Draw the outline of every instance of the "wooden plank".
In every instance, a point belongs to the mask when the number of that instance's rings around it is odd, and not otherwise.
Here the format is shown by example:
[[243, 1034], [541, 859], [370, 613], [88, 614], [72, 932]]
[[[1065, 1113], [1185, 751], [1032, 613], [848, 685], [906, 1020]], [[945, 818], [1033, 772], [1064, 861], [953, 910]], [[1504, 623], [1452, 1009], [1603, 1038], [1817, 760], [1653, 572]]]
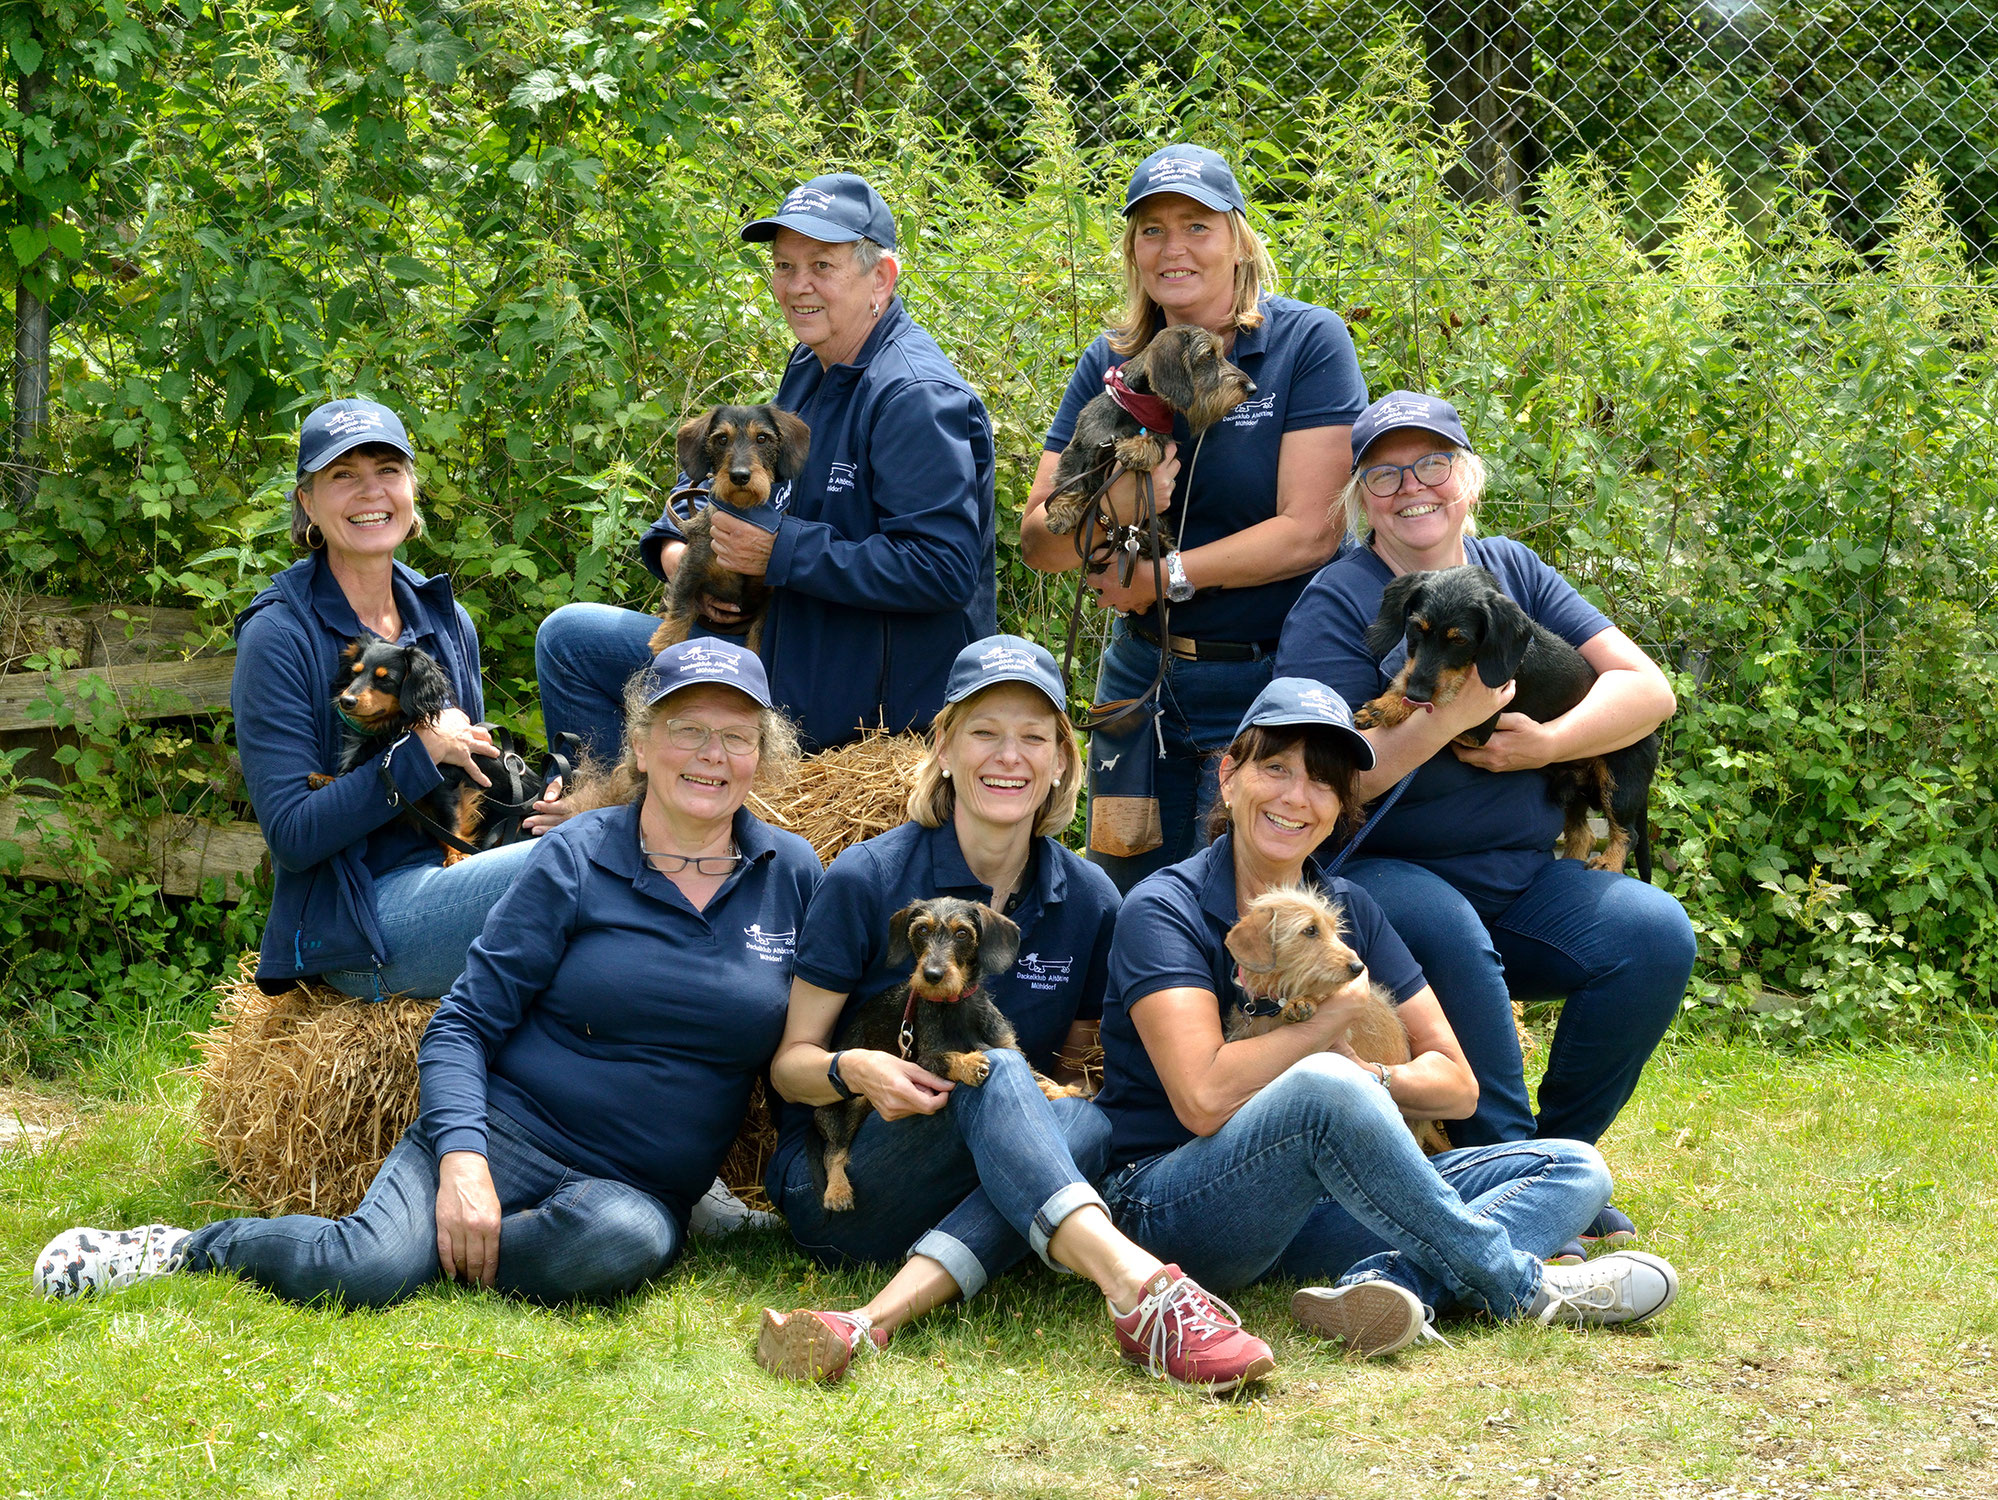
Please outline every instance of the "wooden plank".
[[[228, 899], [239, 900], [268, 853], [256, 823], [161, 815], [147, 823], [142, 844], [118, 844], [105, 834], [95, 840], [96, 849], [116, 872], [148, 875], [172, 895], [197, 895], [204, 878], [223, 878]], [[17, 875], [69, 881], [80, 877], [66, 847], [71, 824], [55, 804], [38, 799], [0, 798], [0, 837], [21, 844], [26, 858]]]
[[[58, 598], [31, 596], [6, 600], [0, 610], [0, 660], [8, 663], [58, 647], [80, 652], [82, 666], [108, 666], [188, 658], [188, 638], [199, 630], [199, 612], [183, 608], [74, 603]], [[225, 654], [227, 646], [213, 646], [190, 653], [195, 656]]]
[[[73, 700], [76, 686], [86, 678], [99, 678], [110, 685], [130, 718], [146, 720], [184, 716], [228, 707], [234, 660], [233, 654], [180, 660], [83, 669], [64, 673], [52, 679], [60, 694]], [[51, 726], [56, 717], [45, 697], [51, 679], [40, 673], [0, 673], [0, 731]]]

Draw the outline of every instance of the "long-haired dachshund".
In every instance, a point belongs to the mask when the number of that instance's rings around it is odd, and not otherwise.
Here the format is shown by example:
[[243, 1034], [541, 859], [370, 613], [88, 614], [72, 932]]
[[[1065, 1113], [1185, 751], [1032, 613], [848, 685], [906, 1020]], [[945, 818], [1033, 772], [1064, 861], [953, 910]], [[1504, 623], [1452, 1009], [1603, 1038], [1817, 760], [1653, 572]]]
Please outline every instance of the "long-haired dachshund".
[[[1279, 1026], [1311, 1019], [1320, 1003], [1361, 975], [1366, 966], [1344, 941], [1344, 910], [1314, 889], [1282, 887], [1257, 896], [1224, 940], [1237, 965], [1236, 988], [1250, 997], [1258, 1013], [1252, 1014], [1237, 1001], [1231, 1003], [1223, 1020], [1225, 1041], [1261, 1035]], [[1372, 984], [1371, 993], [1333, 1044], [1342, 1041], [1362, 1061], [1395, 1066], [1411, 1060], [1411, 1042], [1388, 991]], [[1408, 1121], [1409, 1129], [1427, 1154], [1449, 1150], [1449, 1143], [1437, 1121]]]
[[[810, 429], [800, 418], [773, 405], [713, 407], [688, 420], [677, 432], [678, 465], [692, 486], [710, 480], [710, 501], [743, 512], [765, 504], [777, 485], [798, 477], [810, 450]], [[696, 621], [719, 633], [742, 636], [748, 650], [757, 650], [771, 592], [762, 580], [728, 570], [715, 559], [711, 538], [711, 511], [705, 507], [681, 526], [688, 545], [670, 583], [662, 620], [647, 646], [652, 654], [686, 639]], [[739, 613], [723, 618], [705, 608], [710, 601], [733, 605]]]
[[[1365, 642], [1377, 661], [1406, 641], [1408, 662], [1385, 693], [1363, 705], [1354, 716], [1358, 727], [1394, 727], [1423, 705], [1450, 703], [1474, 669], [1485, 686], [1495, 688], [1514, 680], [1517, 692], [1506, 709], [1545, 723], [1566, 712], [1586, 696], [1598, 675], [1578, 650], [1534, 620], [1504, 593], [1495, 575], [1480, 566], [1466, 565], [1449, 569], [1405, 574], [1389, 582]], [[1633, 848], [1639, 875], [1648, 882], [1652, 875], [1647, 810], [1649, 788], [1659, 761], [1662, 737], [1655, 731], [1634, 744], [1597, 756], [1545, 766], [1550, 796], [1564, 809], [1563, 857], [1587, 860], [1590, 868], [1621, 872]], [[1607, 848], [1592, 857], [1594, 837], [1587, 820], [1591, 810], [1602, 812], [1610, 826]], [[1461, 745], [1484, 745], [1496, 728], [1497, 714], [1456, 738]]]
[[[909, 980], [863, 1002], [838, 1030], [833, 1049], [871, 1049], [897, 1054], [933, 1074], [974, 1088], [989, 1076], [988, 1050], [1019, 1048], [1014, 1028], [981, 986], [982, 980], [1004, 973], [1017, 957], [1020, 937], [1016, 924], [983, 904], [942, 897], [912, 903], [890, 918], [889, 962], [914, 961]], [[847, 1169], [853, 1141], [873, 1105], [864, 1097], [817, 1107], [811, 1144], [815, 1178], [822, 1184], [822, 1203], [828, 1211], [845, 1211], [855, 1206]], [[1035, 1075], [1043, 1093], [1051, 1100], [1080, 1092]]]
[[[1121, 367], [1123, 382], [1140, 397], [1155, 397], [1184, 418], [1196, 437], [1256, 391], [1247, 374], [1224, 358], [1218, 337], [1195, 324], [1168, 326]], [[1072, 439], [1060, 456], [1045, 512], [1048, 531], [1059, 535], [1073, 531], [1095, 498], [1113, 461], [1129, 472], [1149, 473], [1163, 460], [1166, 437], [1146, 427], [1107, 390], [1093, 397], [1081, 410]], [[1131, 524], [1133, 517], [1116, 516], [1115, 524]]]

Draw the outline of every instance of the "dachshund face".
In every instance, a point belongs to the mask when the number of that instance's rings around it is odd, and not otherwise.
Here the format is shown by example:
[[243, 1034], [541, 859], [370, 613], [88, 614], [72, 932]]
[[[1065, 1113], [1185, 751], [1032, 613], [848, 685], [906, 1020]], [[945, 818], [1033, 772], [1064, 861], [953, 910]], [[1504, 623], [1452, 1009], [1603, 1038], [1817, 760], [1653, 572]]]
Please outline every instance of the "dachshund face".
[[452, 703], [449, 678], [434, 658], [416, 646], [401, 646], [366, 637], [356, 639], [343, 650], [334, 688], [336, 710], [370, 736], [389, 734], [432, 722]]
[[771, 405], [717, 406], [697, 415], [682, 426], [677, 435], [678, 461], [690, 484], [713, 478], [711, 489], [714, 500], [738, 509], [750, 509], [767, 502], [776, 483], [797, 477], [809, 453], [810, 429], [796, 415]]
[[1135, 390], [1156, 395], [1185, 416], [1191, 430], [1198, 434], [1257, 391], [1247, 374], [1224, 358], [1219, 338], [1195, 324], [1173, 325], [1153, 337], [1144, 350], [1125, 365], [1125, 378]]
[[1358, 955], [1343, 940], [1345, 928], [1342, 910], [1317, 892], [1291, 887], [1268, 891], [1254, 899], [1226, 937], [1226, 947], [1243, 970], [1244, 988], [1253, 993], [1291, 1000], [1307, 997], [1325, 998], [1366, 971]]
[[915, 960], [908, 985], [920, 999], [951, 1004], [976, 987], [982, 978], [997, 975], [1010, 968], [1019, 950], [1019, 928], [1007, 918], [985, 905], [951, 898], [936, 898], [908, 905], [891, 918], [889, 962]]
[[1389, 655], [1398, 639], [1407, 643], [1408, 668], [1400, 686], [1409, 702], [1443, 704], [1452, 701], [1474, 668], [1487, 687], [1497, 688], [1514, 677], [1532, 639], [1532, 624], [1523, 610], [1504, 595], [1495, 576], [1483, 568], [1468, 565], [1450, 569], [1406, 574], [1394, 579], [1384, 591], [1380, 611], [1367, 633], [1368, 648], [1378, 660]]

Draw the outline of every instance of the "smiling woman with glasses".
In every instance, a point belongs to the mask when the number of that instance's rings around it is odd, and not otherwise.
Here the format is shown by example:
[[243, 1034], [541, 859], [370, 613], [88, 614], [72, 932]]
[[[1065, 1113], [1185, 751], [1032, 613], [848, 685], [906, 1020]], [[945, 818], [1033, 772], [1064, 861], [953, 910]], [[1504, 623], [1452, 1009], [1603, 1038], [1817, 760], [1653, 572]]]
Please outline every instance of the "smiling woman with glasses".
[[[1513, 685], [1489, 686], [1473, 671], [1454, 696], [1394, 727], [1365, 730], [1379, 763], [1360, 777], [1359, 796], [1375, 800], [1412, 773], [1407, 787], [1342, 873], [1375, 898], [1431, 983], [1480, 1085], [1475, 1113], [1447, 1127], [1454, 1146], [1482, 1146], [1537, 1137], [1597, 1141], [1634, 1091], [1643, 1066], [1682, 1002], [1694, 953], [1691, 923], [1674, 897], [1648, 884], [1553, 854], [1564, 824], [1543, 768], [1633, 744], [1660, 726], [1676, 709], [1671, 687], [1647, 654], [1540, 557], [1516, 540], [1478, 537], [1474, 518], [1488, 479], [1453, 405], [1431, 395], [1397, 390], [1371, 405], [1353, 428], [1354, 476], [1343, 494], [1351, 544], [1308, 585], [1282, 631], [1276, 670], [1319, 680], [1356, 705], [1382, 693], [1407, 659], [1402, 644], [1377, 661], [1364, 639], [1390, 581], [1403, 574], [1468, 565], [1484, 567], [1532, 620], [1576, 647], [1598, 676], [1581, 704], [1549, 723], [1505, 711]], [[1525, 1084], [1510, 1000], [1565, 999], [1536, 1113]], [[1635, 1233], [1623, 1214], [1607, 1208], [1581, 1239], [1619, 1243]], [[1497, 714], [1497, 728], [1481, 748], [1455, 744], [1456, 737]], [[1579, 1241], [1562, 1248], [1563, 1259], [1585, 1253]]]

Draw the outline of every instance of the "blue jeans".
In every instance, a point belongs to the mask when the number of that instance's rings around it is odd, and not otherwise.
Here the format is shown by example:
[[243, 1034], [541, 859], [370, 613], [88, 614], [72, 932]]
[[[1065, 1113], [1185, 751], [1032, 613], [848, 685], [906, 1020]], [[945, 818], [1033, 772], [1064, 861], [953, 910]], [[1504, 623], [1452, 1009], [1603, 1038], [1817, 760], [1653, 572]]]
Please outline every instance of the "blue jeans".
[[[223, 1220], [196, 1230], [185, 1243], [189, 1270], [229, 1272], [251, 1280], [286, 1300], [303, 1303], [326, 1297], [354, 1307], [386, 1307], [441, 1277], [434, 1212], [439, 1180], [439, 1160], [415, 1126], [393, 1148], [354, 1214], [335, 1220], [303, 1215]], [[489, 1109], [487, 1159], [502, 1211], [497, 1289], [543, 1304], [626, 1294], [669, 1267], [681, 1246], [681, 1227], [658, 1200], [621, 1182], [583, 1176], [543, 1153], [509, 1116]]]
[[[1624, 875], [1589, 870], [1578, 860], [1556, 859], [1543, 865], [1523, 894], [1488, 921], [1447, 881], [1412, 862], [1358, 858], [1341, 872], [1373, 896], [1428, 978], [1480, 1084], [1479, 1103], [1471, 1119], [1446, 1123], [1452, 1143], [1469, 1147], [1538, 1136], [1596, 1142], [1634, 1092], [1643, 1067], [1682, 1004], [1694, 960], [1694, 931], [1681, 905], [1666, 891]], [[1510, 1005], [1513, 998], [1566, 997], [1540, 1088], [1538, 1120], [1529, 1101]]]
[[470, 943], [483, 931], [489, 913], [510, 888], [533, 851], [533, 840], [526, 837], [511, 845], [468, 857], [448, 867], [440, 863], [406, 865], [375, 879], [377, 917], [390, 958], [379, 974], [360, 970], [328, 971], [321, 981], [352, 997], [370, 999], [393, 994], [432, 998], [444, 996], [463, 971]]
[[[1160, 806], [1164, 844], [1142, 856], [1120, 857], [1090, 852], [1087, 858], [1105, 870], [1124, 894], [1146, 875], [1189, 857], [1208, 843], [1203, 823], [1217, 798], [1217, 755], [1234, 739], [1238, 726], [1257, 694], [1273, 679], [1274, 657], [1264, 656], [1250, 662], [1195, 662], [1169, 657], [1157, 707], [1165, 754], [1155, 761], [1155, 790]], [[1121, 620], [1101, 661], [1095, 697], [1098, 704], [1135, 697], [1150, 685], [1158, 666], [1158, 648], [1136, 637]]]
[[1262, 1089], [1218, 1132], [1127, 1167], [1105, 1186], [1113, 1215], [1126, 1235], [1212, 1289], [1226, 1291], [1274, 1273], [1316, 1280], [1392, 1279], [1439, 1311], [1466, 1307], [1509, 1319], [1530, 1305], [1541, 1283], [1543, 1257], [1587, 1226], [1611, 1195], [1611, 1176], [1595, 1149], [1577, 1142], [1550, 1141], [1450, 1152], [1427, 1160], [1375, 1077], [1341, 1055], [1327, 1053], [1303, 1059]]
[[799, 1245], [822, 1264], [893, 1263], [920, 1253], [942, 1264], [967, 1300], [1031, 1249], [1051, 1265], [1047, 1243], [1063, 1220], [1078, 1208], [1104, 1202], [1090, 1184], [1106, 1167], [1111, 1133], [1108, 1119], [1088, 1099], [1045, 1100], [1019, 1052], [987, 1051], [992, 1071], [980, 1086], [958, 1085], [940, 1112], [890, 1122], [871, 1112], [855, 1137], [848, 1169], [857, 1207], [832, 1214], [825, 1210], [805, 1150], [793, 1153], [782, 1179], [769, 1186]]
[[557, 608], [538, 627], [535, 644], [537, 682], [546, 733], [551, 744], [560, 732], [578, 733], [590, 758], [605, 766], [616, 764], [622, 753], [623, 693], [627, 680], [650, 661], [649, 642], [659, 623], [657, 616], [595, 603], [574, 603]]

